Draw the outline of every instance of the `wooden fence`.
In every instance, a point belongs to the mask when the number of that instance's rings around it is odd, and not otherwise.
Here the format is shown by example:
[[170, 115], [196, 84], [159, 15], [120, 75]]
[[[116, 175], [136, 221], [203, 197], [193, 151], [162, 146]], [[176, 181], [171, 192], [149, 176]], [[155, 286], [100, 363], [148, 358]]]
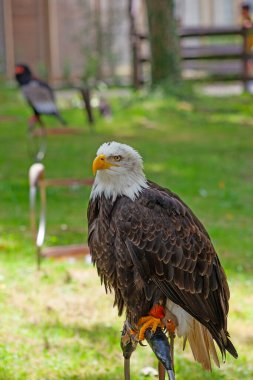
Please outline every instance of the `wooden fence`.
[[[182, 68], [187, 68], [206, 71], [206, 79], [227, 80], [238, 80], [242, 81], [245, 90], [247, 91], [248, 87], [247, 85], [249, 80], [253, 79], [253, 29], [249, 29], [238, 27], [232, 27], [228, 28], [222, 27], [210, 28], [182, 28], [179, 34], [181, 51]], [[132, 27], [133, 80], [134, 86], [138, 88], [144, 83], [143, 70], [144, 64], [150, 64], [150, 57], [143, 56], [142, 51], [142, 46], [143, 42], [148, 40], [148, 35], [134, 32]], [[199, 43], [195, 46], [188, 46], [184, 43], [191, 38], [195, 38]], [[204, 37], [207, 41], [203, 41]], [[230, 42], [226, 42], [230, 39]]]

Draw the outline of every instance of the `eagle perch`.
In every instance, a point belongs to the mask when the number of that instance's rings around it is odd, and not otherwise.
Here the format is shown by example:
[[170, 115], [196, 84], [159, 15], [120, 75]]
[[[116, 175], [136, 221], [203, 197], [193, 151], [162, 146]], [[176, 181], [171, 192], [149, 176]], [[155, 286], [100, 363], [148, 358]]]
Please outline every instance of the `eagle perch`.
[[92, 190], [88, 210], [89, 237], [88, 242], [92, 258], [107, 292], [114, 291], [119, 316], [125, 309], [126, 319], [122, 333], [121, 344], [125, 361], [125, 379], [130, 379], [130, 357], [138, 342], [145, 338], [160, 361], [159, 379], [164, 379], [164, 366], [171, 380], [175, 378], [173, 369], [172, 346], [165, 337], [164, 328], [170, 331], [170, 337], [175, 332], [184, 338], [184, 343], [188, 340], [194, 357], [206, 370], [211, 370], [211, 356], [218, 367], [219, 361], [213, 340], [218, 346], [225, 361], [227, 351], [237, 359], [237, 352], [229, 338], [227, 327], [227, 318], [229, 307], [229, 289], [224, 271], [208, 234], [203, 225], [186, 204], [174, 193], [146, 179], [143, 170], [142, 158], [131, 146], [114, 142], [102, 144], [93, 163], [93, 171], [96, 176]]

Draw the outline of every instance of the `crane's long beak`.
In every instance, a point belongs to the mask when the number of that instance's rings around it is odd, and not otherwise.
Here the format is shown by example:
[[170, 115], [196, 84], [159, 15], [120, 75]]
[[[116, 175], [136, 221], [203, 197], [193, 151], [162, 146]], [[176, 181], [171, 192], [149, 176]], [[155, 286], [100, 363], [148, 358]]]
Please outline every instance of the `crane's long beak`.
[[106, 161], [106, 156], [102, 154], [101, 154], [94, 159], [92, 167], [93, 173], [94, 176], [98, 170], [102, 170], [107, 169], [113, 166], [118, 166], [117, 164], [113, 164]]

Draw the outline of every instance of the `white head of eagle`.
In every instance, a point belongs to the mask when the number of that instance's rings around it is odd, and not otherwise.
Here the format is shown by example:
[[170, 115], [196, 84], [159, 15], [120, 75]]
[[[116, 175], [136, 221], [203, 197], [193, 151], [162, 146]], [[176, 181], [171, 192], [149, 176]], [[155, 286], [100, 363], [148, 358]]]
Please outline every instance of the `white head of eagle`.
[[91, 200], [104, 194], [105, 198], [110, 198], [114, 201], [119, 196], [124, 195], [128, 197], [132, 200], [136, 199], [142, 190], [143, 189], [148, 187], [147, 181], [143, 171], [143, 163], [142, 158], [137, 151], [128, 145], [115, 142], [109, 142], [101, 145], [97, 152], [97, 156], [93, 163], [93, 171], [96, 176], [91, 194]]

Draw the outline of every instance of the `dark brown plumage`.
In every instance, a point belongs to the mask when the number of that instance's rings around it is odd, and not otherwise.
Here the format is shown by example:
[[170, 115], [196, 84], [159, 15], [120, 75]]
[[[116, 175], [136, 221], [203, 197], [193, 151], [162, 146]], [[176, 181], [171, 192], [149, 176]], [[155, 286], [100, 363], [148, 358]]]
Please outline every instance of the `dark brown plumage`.
[[89, 231], [89, 244], [93, 261], [104, 284], [107, 291], [114, 289], [115, 293], [115, 302], [121, 315], [125, 306], [128, 319], [135, 322], [149, 311], [155, 300], [163, 295], [179, 305], [208, 329], [224, 355], [226, 350], [236, 357], [236, 351], [228, 338], [227, 323], [229, 292], [226, 277], [207, 232], [201, 223], [188, 207], [183, 203], [177, 195], [148, 181], [150, 187], [144, 190], [138, 198], [134, 201], [125, 196], [119, 197], [113, 202], [108, 201], [104, 196], [90, 202], [88, 211]]
[[[126, 321], [123, 331], [122, 344], [125, 361], [125, 379], [129, 379], [129, 353], [133, 352], [136, 346], [136, 340], [131, 337], [133, 329], [141, 341], [145, 338], [168, 373], [170, 379], [175, 379], [169, 349], [161, 329], [168, 321], [172, 321], [178, 335], [188, 339], [194, 357], [206, 370], [211, 370], [211, 356], [218, 367], [219, 362], [213, 340], [217, 343], [224, 359], [227, 351], [236, 358], [237, 353], [229, 338], [227, 323], [229, 292], [226, 276], [207, 232], [202, 224], [190, 209], [176, 194], [146, 179], [142, 167], [142, 159], [134, 149], [126, 145], [114, 142], [102, 144], [93, 163], [93, 170], [96, 174], [88, 210], [89, 235], [88, 241], [93, 261], [107, 291], [114, 291], [115, 299], [114, 303], [118, 308], [119, 316], [126, 310]], [[164, 317], [157, 316], [153, 319], [153, 311], [164, 307]], [[151, 336], [156, 330], [157, 322], [161, 328], [157, 336]]]

